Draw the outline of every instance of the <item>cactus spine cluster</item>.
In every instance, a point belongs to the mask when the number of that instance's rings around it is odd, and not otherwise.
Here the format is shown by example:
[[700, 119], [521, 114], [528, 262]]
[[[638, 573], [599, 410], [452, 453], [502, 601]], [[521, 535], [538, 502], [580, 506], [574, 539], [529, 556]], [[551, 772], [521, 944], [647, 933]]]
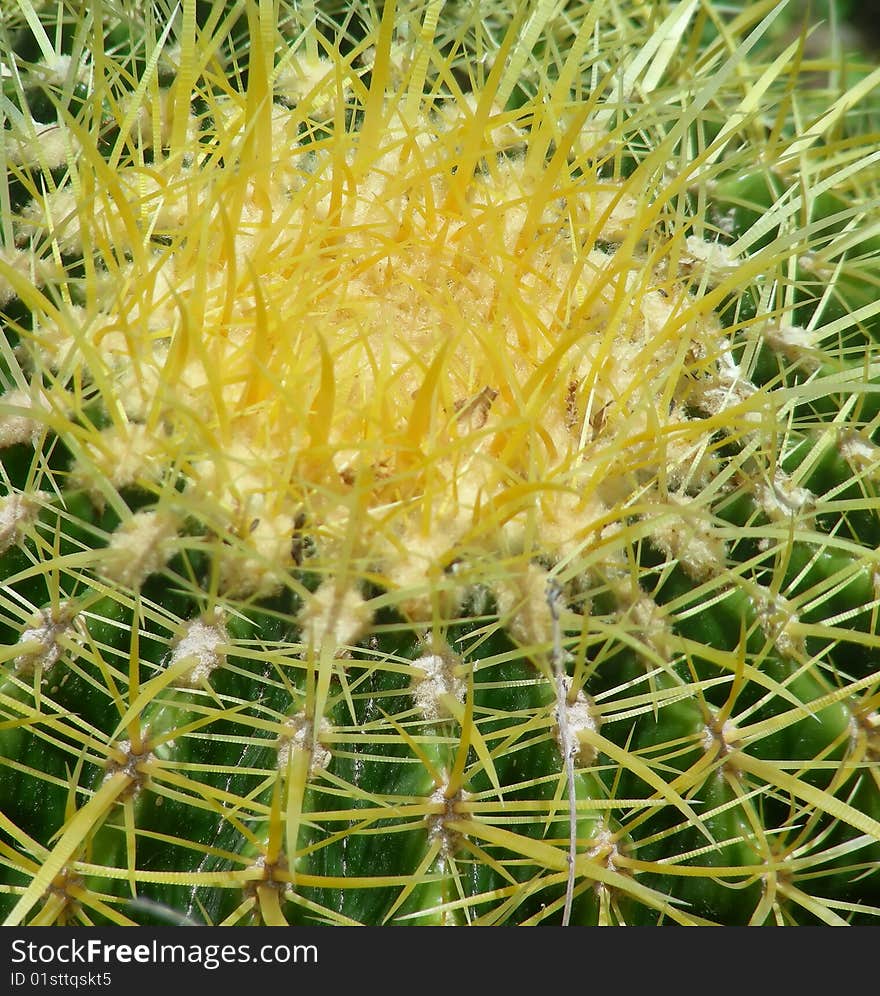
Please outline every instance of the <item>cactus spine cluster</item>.
[[764, 0], [725, 14], [710, 1], [339, 4], [261, 0], [73, 4], [16, 0], [0, 19], [2, 110], [0, 209], [0, 903], [7, 924], [838, 924], [871, 922], [880, 912], [880, 368], [872, 353], [880, 328], [878, 72], [835, 52], [809, 60], [803, 34], [776, 40], [786, 5]]

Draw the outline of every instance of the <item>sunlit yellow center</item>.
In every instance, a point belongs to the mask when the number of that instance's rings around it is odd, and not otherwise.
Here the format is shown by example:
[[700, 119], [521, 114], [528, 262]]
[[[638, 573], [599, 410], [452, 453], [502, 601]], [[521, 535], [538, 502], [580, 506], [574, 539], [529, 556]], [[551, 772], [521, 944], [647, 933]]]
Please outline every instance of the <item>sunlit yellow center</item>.
[[[393, 92], [381, 105], [381, 128], [351, 129], [322, 97], [322, 122], [315, 122], [315, 106], [270, 104], [249, 118], [245, 98], [216, 100], [207, 131], [192, 136], [186, 153], [123, 168], [98, 210], [75, 219], [84, 249], [116, 246], [110, 277], [95, 275], [91, 301], [74, 322], [44, 337], [54, 366], [75, 341], [89, 374], [104, 395], [114, 425], [84, 445], [76, 473], [92, 489], [96, 473], [120, 486], [183, 476], [185, 488], [162, 491], [152, 543], [173, 534], [181, 518], [193, 515], [228, 540], [224, 585], [243, 590], [269, 590], [290, 564], [293, 523], [311, 534], [321, 563], [340, 557], [397, 585], [411, 585], [428, 567], [533, 547], [546, 556], [615, 524], [625, 509], [705, 472], [706, 444], [713, 427], [692, 415], [718, 387], [725, 342], [711, 312], [693, 291], [692, 258], [663, 240], [662, 213], [620, 180], [602, 179], [603, 149], [581, 125], [553, 133], [541, 104], [482, 119], [468, 102], [450, 100], [411, 114]], [[531, 531], [530, 515], [541, 505], [542, 536]]]

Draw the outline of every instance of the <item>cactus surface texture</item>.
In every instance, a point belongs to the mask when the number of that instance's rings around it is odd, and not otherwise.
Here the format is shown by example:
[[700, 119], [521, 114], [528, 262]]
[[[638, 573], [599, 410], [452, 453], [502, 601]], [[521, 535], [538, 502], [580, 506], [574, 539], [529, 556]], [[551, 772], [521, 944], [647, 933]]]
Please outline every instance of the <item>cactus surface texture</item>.
[[366, 2], [11, 0], [0, 12], [0, 905], [7, 924], [452, 924], [867, 924], [880, 916], [880, 361], [880, 73], [831, 31], [821, 54], [785, 2], [592, 0]]

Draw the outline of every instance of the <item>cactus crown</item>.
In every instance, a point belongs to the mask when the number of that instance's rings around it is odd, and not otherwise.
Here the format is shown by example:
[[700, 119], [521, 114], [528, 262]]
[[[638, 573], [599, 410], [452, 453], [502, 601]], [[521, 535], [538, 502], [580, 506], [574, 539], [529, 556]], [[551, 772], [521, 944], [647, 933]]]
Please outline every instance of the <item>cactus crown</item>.
[[23, 0], [2, 30], [3, 85], [0, 405], [2, 628], [0, 883], [10, 922], [139, 922], [164, 914], [212, 922], [848, 922], [880, 913], [878, 735], [877, 380], [872, 351], [880, 320], [880, 226], [869, 208], [880, 194], [870, 101], [880, 75], [804, 56], [804, 38], [764, 49], [785, 4], [758, 2], [727, 20], [709, 2], [496, 5], [428, 2], [342, 5], [245, 0], [213, 4], [59, 6], [47, 15]]

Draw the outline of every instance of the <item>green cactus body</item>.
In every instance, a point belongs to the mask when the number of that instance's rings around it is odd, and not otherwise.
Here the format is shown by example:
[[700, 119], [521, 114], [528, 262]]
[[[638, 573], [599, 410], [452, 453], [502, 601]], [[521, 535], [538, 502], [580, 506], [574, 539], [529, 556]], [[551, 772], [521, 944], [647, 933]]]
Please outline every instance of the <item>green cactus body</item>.
[[877, 336], [880, 330], [877, 109], [879, 75], [837, 54], [806, 59], [802, 39], [774, 41], [784, 4], [759, 2], [726, 19], [711, 3], [386, 3], [379, 15], [368, 5], [184, 1], [173, 17], [158, 4], [20, 5], [3, 18], [0, 273], [0, 906], [8, 924], [839, 924], [872, 922], [880, 912], [880, 557]]

